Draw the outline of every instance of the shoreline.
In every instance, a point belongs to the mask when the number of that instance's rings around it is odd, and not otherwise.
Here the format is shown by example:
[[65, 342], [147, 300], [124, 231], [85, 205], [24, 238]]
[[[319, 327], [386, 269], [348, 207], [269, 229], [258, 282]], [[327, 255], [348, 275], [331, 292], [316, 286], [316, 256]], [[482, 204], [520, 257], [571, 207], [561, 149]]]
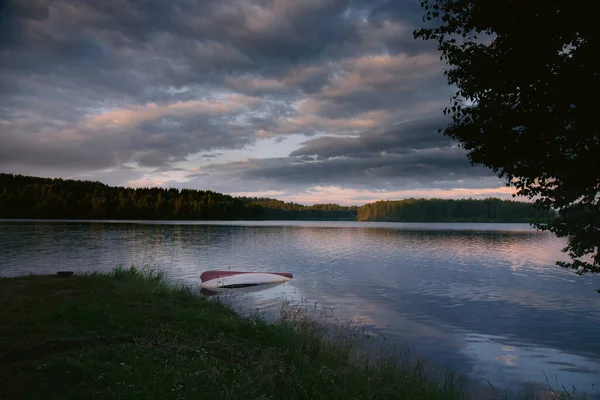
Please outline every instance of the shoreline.
[[549, 234], [549, 232], [542, 231], [525, 222], [400, 222], [378, 221], [357, 221], [309, 220], [124, 220], [84, 219], [6, 219], [0, 218], [0, 224], [29, 224], [40, 223], [53, 224], [57, 223], [74, 224], [100, 224], [131, 225], [192, 226], [257, 227], [295, 227], [350, 228], [369, 228], [396, 229], [402, 231], [436, 230], [443, 231], [504, 232]]
[[280, 320], [268, 322], [255, 315], [243, 316], [219, 298], [209, 300], [190, 287], [168, 283], [162, 274], [149, 269], [124, 268], [118, 267], [109, 272], [76, 274], [66, 277], [51, 275], [34, 275], [0, 278], [0, 325], [3, 329], [0, 339], [0, 398], [84, 398], [97, 397], [189, 399], [205, 394], [202, 398], [342, 398], [503, 399], [580, 399], [583, 395], [545, 388], [541, 385], [514, 394], [509, 390], [470, 382], [451, 373], [428, 367], [422, 360], [392, 346], [381, 347], [387, 351], [376, 353], [357, 344], [365, 336], [359, 328], [323, 324], [295, 309], [283, 310]]
[[222, 224], [239, 222], [250, 223], [266, 223], [270, 222], [279, 223], [296, 223], [301, 222], [312, 223], [316, 222], [329, 223], [357, 223], [361, 224], [374, 223], [409, 224], [495, 224], [503, 225], [514, 224], [531, 225], [531, 222], [525, 221], [516, 222], [502, 221], [469, 221], [465, 220], [447, 221], [400, 221], [378, 220], [319, 219], [125, 219], [110, 219], [96, 218], [98, 219], [82, 218], [65, 219], [57, 218], [0, 218], [0, 222], [8, 222], [12, 221], [19, 222], [84, 222], [91, 223], [95, 222], [114, 223], [194, 223], [217, 223]]
[[156, 399], [217, 398], [386, 398], [461, 399], [465, 398], [455, 377], [451, 375], [440, 376], [426, 370], [422, 363], [410, 365], [391, 353], [378, 358], [366, 357], [357, 351], [353, 343], [341, 336], [332, 341], [323, 339], [323, 327], [307, 319], [287, 317], [276, 323], [269, 324], [255, 317], [242, 317], [220, 301], [208, 300], [188, 288], [167, 283], [163, 277], [150, 271], [117, 268], [109, 273], [94, 273], [64, 277], [52, 275], [24, 276], [0, 279], [0, 324], [4, 333], [0, 336], [0, 398], [107, 398], [111, 397]]

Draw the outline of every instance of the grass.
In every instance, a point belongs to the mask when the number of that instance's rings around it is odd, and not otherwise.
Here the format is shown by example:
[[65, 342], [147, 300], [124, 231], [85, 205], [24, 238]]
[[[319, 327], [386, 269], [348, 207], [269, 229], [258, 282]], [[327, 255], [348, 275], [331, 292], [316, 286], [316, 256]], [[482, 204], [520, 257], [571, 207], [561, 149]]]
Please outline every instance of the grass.
[[431, 374], [420, 361], [412, 363], [392, 351], [373, 357], [359, 351], [350, 334], [329, 331], [322, 325], [295, 312], [285, 312], [281, 321], [270, 324], [258, 318], [242, 318], [225, 304], [204, 298], [189, 288], [169, 285], [161, 275], [148, 270], [115, 268], [111, 273], [79, 275], [64, 278], [53, 276], [32, 276], [0, 279], [0, 398], [5, 399], [426, 399], [462, 399], [465, 395], [452, 375]]

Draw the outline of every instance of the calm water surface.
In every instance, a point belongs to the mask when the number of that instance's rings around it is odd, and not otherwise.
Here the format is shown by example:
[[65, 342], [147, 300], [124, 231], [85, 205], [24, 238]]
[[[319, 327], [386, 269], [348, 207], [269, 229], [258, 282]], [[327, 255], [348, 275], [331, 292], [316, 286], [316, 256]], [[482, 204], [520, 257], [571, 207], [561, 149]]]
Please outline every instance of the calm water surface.
[[547, 380], [598, 395], [600, 383], [600, 296], [594, 290], [600, 288], [599, 276], [578, 276], [553, 264], [566, 258], [560, 250], [566, 242], [548, 233], [537, 232], [525, 224], [423, 224], [332, 222], [139, 222], [0, 221], [0, 276], [12, 276], [30, 273], [53, 273], [61, 268], [79, 271], [109, 270], [117, 264], [151, 264], [165, 270], [171, 280], [196, 285], [203, 270], [227, 268], [250, 271], [271, 270], [294, 272], [295, 278], [286, 284], [246, 294], [244, 298], [248, 308], [276, 313], [284, 300], [317, 302], [318, 307], [333, 308], [336, 319], [356, 319], [394, 343], [412, 346], [429, 362], [465, 375], [477, 382], [489, 381], [500, 387]]

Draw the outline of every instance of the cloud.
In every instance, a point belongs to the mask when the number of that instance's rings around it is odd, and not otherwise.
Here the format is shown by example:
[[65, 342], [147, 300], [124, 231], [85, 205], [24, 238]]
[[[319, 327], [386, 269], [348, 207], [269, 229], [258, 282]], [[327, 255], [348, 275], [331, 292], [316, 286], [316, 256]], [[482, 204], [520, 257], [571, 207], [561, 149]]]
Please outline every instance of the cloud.
[[30, 0], [10, 0], [0, 11], [0, 170], [18, 172], [46, 171], [65, 176], [94, 176], [123, 184], [193, 185], [226, 191], [253, 192], [260, 190], [303, 192], [314, 186], [332, 186], [350, 190], [395, 190], [399, 188], [445, 188], [453, 185], [489, 188], [498, 183], [487, 170], [470, 166], [462, 151], [436, 132], [446, 121], [437, 116], [452, 91], [441, 74], [443, 66], [433, 44], [412, 39], [412, 30], [421, 24], [422, 10], [417, 2], [384, 0], [376, 2], [361, 0], [204, 0], [200, 1], [68, 0], [57, 2]]
[[384, 53], [331, 61], [325, 65], [296, 68], [279, 73], [276, 77], [250, 74], [233, 77], [226, 82], [230, 88], [251, 95], [261, 94], [280, 98], [293, 103], [293, 110], [273, 120], [268, 135], [295, 133], [313, 134], [326, 131], [339, 134], [356, 132], [357, 130], [429, 114], [433, 111], [439, 111], [445, 104], [445, 100], [452, 91], [444, 82], [438, 55], [434, 53], [413, 55]]
[[83, 121], [83, 126], [96, 129], [103, 127], [132, 127], [144, 122], [157, 121], [157, 120], [170, 118], [172, 119], [184, 117], [191, 115], [220, 115], [242, 110], [246, 107], [260, 103], [259, 99], [247, 97], [242, 95], [233, 94], [224, 96], [222, 99], [212, 100], [178, 102], [165, 105], [159, 105], [152, 103], [141, 106], [126, 108], [114, 109], [104, 113], [94, 115], [87, 118]]
[[[307, 161], [292, 157], [269, 159], [254, 159], [225, 164], [217, 164], [212, 167], [220, 171], [234, 171], [243, 178], [252, 179], [268, 179], [283, 185], [290, 183], [305, 185], [323, 185], [340, 184], [346, 186], [351, 185], [357, 187], [386, 188], [414, 186], [451, 186], [462, 180], [469, 179], [490, 178], [489, 170], [473, 167], [466, 160], [463, 152], [458, 149], [452, 150], [436, 150], [428, 149], [401, 155], [382, 155], [357, 158], [343, 157], [330, 158], [323, 161]], [[496, 187], [498, 181], [494, 179]]]
[[443, 147], [451, 147], [452, 143], [449, 138], [437, 133], [437, 129], [443, 127], [448, 121], [444, 118], [430, 118], [394, 125], [381, 131], [365, 131], [356, 137], [344, 137], [326, 136], [306, 141], [296, 150], [292, 152], [290, 156], [316, 156], [320, 159], [338, 157], [365, 157], [380, 156], [386, 154], [406, 154], [412, 151], [420, 149]]
[[336, 73], [314, 100], [322, 115], [348, 116], [361, 110], [362, 112], [379, 109], [394, 110], [403, 109], [413, 104], [439, 99], [440, 88], [446, 88], [441, 84], [441, 65], [436, 54], [422, 54], [409, 56], [405, 54], [391, 55], [385, 53], [359, 57], [348, 60], [340, 64]]
[[445, 123], [446, 119], [434, 117], [400, 124], [384, 130], [366, 130], [354, 137], [324, 136], [305, 141], [288, 156], [273, 158], [253, 158], [208, 165], [205, 170], [215, 173], [225, 173], [250, 181], [269, 182], [275, 187], [337, 186], [348, 188], [361, 188], [390, 190], [415, 188], [442, 189], [455, 187], [494, 188], [500, 185], [499, 180], [488, 169], [472, 166], [466, 157], [464, 150], [458, 147], [448, 138], [436, 132]]
[[78, 1], [55, 2], [43, 7], [40, 2], [12, 0], [2, 13], [2, 20], [10, 24], [10, 35], [4, 36], [0, 45], [11, 50], [11, 54], [3, 58], [3, 65], [8, 71], [25, 70], [38, 74], [52, 73], [55, 77], [85, 78], [88, 84], [105, 85], [105, 90], [136, 96], [143, 95], [145, 86], [166, 85], [179, 86], [221, 81], [225, 75], [245, 71], [275, 70], [323, 58], [357, 36], [356, 21], [347, 17], [348, 1], [342, 0], [297, 1], [287, 0], [259, 1], [230, 1], [210, 0], [191, 2], [183, 0], [168, 2], [153, 0], [140, 3], [132, 0]]
[[[237, 90], [271, 90], [282, 85], [292, 91], [297, 87], [306, 92], [323, 84], [328, 65], [339, 60], [350, 60], [365, 53], [417, 54], [416, 49], [431, 51], [425, 42], [406, 37], [414, 23], [388, 12], [389, 16], [382, 19], [383, 5], [375, 7], [371, 3], [341, 0], [297, 1], [287, 0], [255, 1], [226, 1], [208, 0], [197, 2], [179, 0], [168, 2], [153, 0], [141, 3], [130, 0], [40, 2], [29, 0], [13, 0], [0, 14], [7, 34], [1, 36], [0, 46], [10, 49], [0, 55], [3, 75], [21, 81], [21, 90], [38, 95], [40, 84], [54, 93], [105, 102], [121, 102], [171, 101], [174, 95], [170, 88], [194, 87], [191, 92], [230, 85]], [[407, 47], [394, 45], [400, 36]], [[70, 93], [52, 91], [58, 87]], [[417, 15], [407, 14], [412, 20]], [[415, 8], [405, 5], [402, 9]]]
[[204, 158], [217, 158], [223, 155], [223, 153], [208, 153], [206, 154], [202, 154], [201, 157]]
[[134, 162], [142, 166], [162, 166], [166, 164], [185, 160], [188, 155], [203, 151], [242, 148], [253, 141], [253, 135], [234, 121], [234, 117], [253, 109], [259, 102], [244, 96], [230, 95], [217, 100], [182, 102], [161, 106], [153, 104], [142, 106], [118, 108], [84, 117], [77, 121], [69, 121], [35, 117], [1, 120], [0, 140], [3, 145], [0, 149], [0, 166], [13, 165], [25, 165], [43, 167], [97, 169], [118, 167], [122, 163]]

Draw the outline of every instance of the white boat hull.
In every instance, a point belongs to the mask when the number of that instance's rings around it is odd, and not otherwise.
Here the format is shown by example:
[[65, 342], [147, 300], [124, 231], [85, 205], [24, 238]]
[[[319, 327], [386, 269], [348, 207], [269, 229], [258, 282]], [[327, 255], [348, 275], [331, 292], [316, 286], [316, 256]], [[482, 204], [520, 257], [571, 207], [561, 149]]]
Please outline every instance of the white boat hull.
[[224, 288], [231, 288], [269, 284], [280, 283], [288, 281], [293, 278], [273, 273], [258, 273], [243, 273], [232, 275], [220, 276], [201, 282], [200, 286], [207, 289]]

